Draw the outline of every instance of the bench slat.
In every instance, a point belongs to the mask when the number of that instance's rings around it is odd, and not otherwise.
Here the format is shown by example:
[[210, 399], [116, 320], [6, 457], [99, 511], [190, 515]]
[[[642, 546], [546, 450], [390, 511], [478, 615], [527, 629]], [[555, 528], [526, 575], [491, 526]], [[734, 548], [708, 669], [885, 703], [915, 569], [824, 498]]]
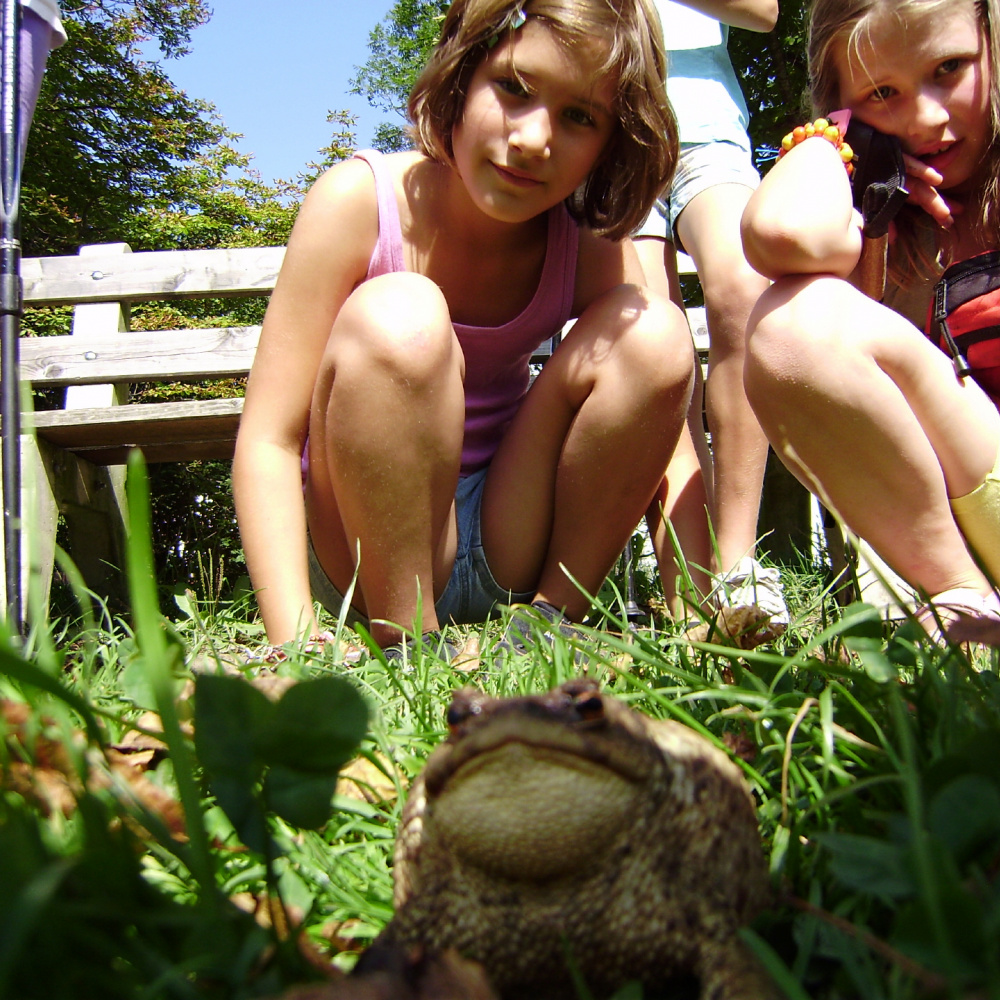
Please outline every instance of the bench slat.
[[226, 297], [268, 294], [273, 289], [285, 252], [285, 247], [265, 247], [182, 251], [168, 251], [62, 256], [22, 259], [21, 266], [25, 303], [39, 305], [75, 304], [102, 301], [137, 302], [208, 295]]
[[73, 410], [53, 410], [24, 415], [26, 428], [35, 428], [40, 438], [100, 465], [124, 463], [131, 448], [141, 447], [148, 462], [183, 461], [204, 458], [231, 459], [243, 404], [243, 398], [140, 404]]
[[114, 337], [82, 338], [74, 335], [24, 338], [19, 342], [21, 378], [39, 387], [120, 382], [220, 378], [247, 374], [252, 364], [260, 334], [260, 326], [121, 333]]

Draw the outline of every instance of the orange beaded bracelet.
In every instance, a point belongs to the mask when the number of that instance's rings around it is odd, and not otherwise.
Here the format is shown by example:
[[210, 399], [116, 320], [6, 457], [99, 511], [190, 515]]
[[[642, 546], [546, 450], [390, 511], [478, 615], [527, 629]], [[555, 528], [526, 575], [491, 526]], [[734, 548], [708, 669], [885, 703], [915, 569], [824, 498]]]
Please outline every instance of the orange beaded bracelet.
[[808, 122], [801, 126], [796, 127], [783, 138], [777, 155], [779, 159], [792, 148], [811, 137], [821, 137], [830, 142], [838, 151], [847, 171], [849, 177], [853, 174], [854, 168], [853, 164], [854, 153], [850, 145], [844, 141], [843, 134], [841, 127], [826, 118], [819, 118], [812, 122]]

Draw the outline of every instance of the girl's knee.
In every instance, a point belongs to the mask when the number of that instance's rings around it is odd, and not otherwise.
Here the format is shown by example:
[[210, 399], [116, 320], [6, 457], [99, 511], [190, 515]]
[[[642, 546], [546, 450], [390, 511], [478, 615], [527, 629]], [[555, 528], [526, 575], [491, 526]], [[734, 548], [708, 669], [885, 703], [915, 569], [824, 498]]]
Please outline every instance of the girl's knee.
[[612, 305], [617, 308], [615, 346], [621, 362], [631, 373], [640, 372], [669, 386], [688, 383], [694, 376], [695, 355], [690, 333], [684, 313], [671, 301], [640, 287], [627, 285], [611, 291]]
[[833, 302], [827, 307], [822, 297], [823, 288], [818, 279], [795, 279], [777, 281], [761, 295], [748, 320], [745, 372], [760, 379], [787, 377], [795, 371], [811, 368], [819, 363], [837, 337], [831, 318], [838, 314]]
[[341, 364], [344, 356], [399, 373], [402, 377], [419, 380], [440, 371], [458, 348], [447, 305], [438, 286], [423, 276], [405, 272], [381, 275], [364, 283], [354, 290], [342, 308], [330, 341], [331, 348]]

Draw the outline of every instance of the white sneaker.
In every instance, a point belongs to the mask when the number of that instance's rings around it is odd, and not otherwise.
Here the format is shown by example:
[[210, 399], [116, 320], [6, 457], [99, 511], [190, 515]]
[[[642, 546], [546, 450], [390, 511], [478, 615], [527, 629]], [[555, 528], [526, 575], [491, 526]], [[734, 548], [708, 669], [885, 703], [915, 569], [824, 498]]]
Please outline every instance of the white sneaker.
[[739, 607], [755, 606], [768, 615], [772, 625], [788, 626], [789, 612], [783, 596], [783, 590], [778, 569], [773, 567], [763, 567], [752, 557], [746, 556], [727, 574], [721, 578], [711, 597], [718, 606]]

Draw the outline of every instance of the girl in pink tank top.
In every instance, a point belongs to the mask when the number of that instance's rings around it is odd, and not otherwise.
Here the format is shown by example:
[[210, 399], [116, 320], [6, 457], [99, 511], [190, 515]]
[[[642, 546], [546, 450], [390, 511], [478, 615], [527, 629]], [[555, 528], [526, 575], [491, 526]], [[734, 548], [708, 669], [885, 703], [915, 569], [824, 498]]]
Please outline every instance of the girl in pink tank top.
[[[367, 151], [322, 175], [303, 203], [266, 316], [248, 389], [233, 469], [234, 492], [246, 558], [270, 643], [315, 635], [314, 596], [336, 612], [366, 619], [371, 635], [393, 656], [404, 655], [401, 634], [445, 652], [437, 633], [447, 622], [480, 622], [505, 603], [530, 602], [550, 621], [578, 620], [658, 490], [682, 425], [694, 375], [690, 338], [681, 311], [647, 291], [628, 234], [642, 220], [672, 174], [677, 152], [675, 123], [664, 95], [663, 44], [649, 0], [455, 0], [409, 104], [416, 150], [386, 155]], [[576, 320], [530, 389], [528, 361], [537, 346]]]

